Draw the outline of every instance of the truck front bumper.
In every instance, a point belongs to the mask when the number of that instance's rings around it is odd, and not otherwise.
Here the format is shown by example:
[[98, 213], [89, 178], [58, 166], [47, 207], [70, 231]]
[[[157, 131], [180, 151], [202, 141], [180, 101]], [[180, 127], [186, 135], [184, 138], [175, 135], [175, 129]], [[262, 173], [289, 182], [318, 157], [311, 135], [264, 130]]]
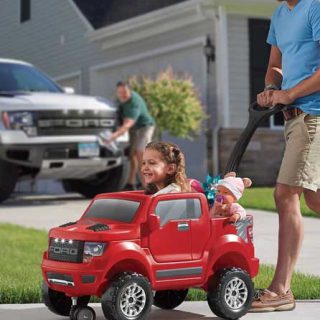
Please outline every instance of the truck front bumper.
[[97, 173], [109, 170], [122, 164], [123, 160], [123, 150], [125, 144], [119, 144], [119, 151], [114, 153], [109, 150], [103, 145], [99, 144], [99, 155], [91, 157], [79, 157], [79, 143], [98, 143], [97, 136], [88, 136], [86, 137], [70, 137], [62, 139], [50, 137], [41, 137], [31, 138], [27, 141], [13, 142], [2, 140], [2, 144], [0, 141], [0, 159], [21, 166], [38, 170], [37, 176], [43, 178], [68, 179], [87, 178]]
[[43, 278], [46, 282], [49, 288], [56, 291], [63, 292], [68, 296], [72, 297], [76, 297], [88, 295], [101, 296], [102, 291], [107, 281], [104, 277], [105, 275], [105, 270], [98, 264], [93, 261], [89, 264], [79, 263], [81, 264], [73, 263], [61, 262], [49, 260], [44, 256], [41, 267], [42, 269]]

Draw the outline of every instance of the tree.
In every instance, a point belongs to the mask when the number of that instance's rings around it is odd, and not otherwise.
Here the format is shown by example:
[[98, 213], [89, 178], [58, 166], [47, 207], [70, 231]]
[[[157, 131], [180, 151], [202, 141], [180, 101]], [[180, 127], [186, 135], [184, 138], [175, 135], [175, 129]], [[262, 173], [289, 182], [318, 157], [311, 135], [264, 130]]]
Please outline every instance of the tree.
[[191, 76], [186, 75], [176, 76], [170, 67], [165, 70], [160, 72], [153, 81], [150, 77], [130, 77], [129, 82], [131, 88], [140, 94], [145, 100], [153, 117], [155, 118], [158, 138], [161, 138], [162, 134], [166, 131], [171, 135], [177, 137], [191, 139], [200, 131], [202, 121], [206, 117], [196, 89]]

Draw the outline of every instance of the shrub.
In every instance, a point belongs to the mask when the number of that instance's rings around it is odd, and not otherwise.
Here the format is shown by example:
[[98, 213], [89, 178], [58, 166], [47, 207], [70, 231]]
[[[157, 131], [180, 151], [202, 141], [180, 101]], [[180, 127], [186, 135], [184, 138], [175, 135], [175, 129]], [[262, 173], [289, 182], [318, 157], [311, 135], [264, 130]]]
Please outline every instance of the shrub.
[[200, 132], [201, 124], [205, 117], [205, 114], [196, 89], [191, 76], [185, 75], [177, 76], [173, 72], [171, 67], [159, 73], [153, 81], [150, 77], [130, 77], [129, 82], [131, 88], [140, 94], [145, 100], [151, 113], [155, 119], [156, 123], [158, 138], [166, 131], [171, 135], [177, 137], [191, 139]]

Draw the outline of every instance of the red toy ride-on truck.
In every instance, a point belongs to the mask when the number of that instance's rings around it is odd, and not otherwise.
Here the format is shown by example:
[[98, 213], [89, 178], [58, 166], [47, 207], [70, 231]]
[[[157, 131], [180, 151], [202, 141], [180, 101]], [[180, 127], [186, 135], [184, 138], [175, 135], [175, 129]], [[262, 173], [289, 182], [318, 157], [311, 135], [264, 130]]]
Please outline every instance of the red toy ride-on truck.
[[138, 320], [146, 318], [152, 305], [165, 309], [173, 309], [182, 303], [191, 287], [202, 288], [206, 291], [209, 307], [217, 316], [228, 319], [237, 319], [245, 314], [250, 306], [254, 291], [251, 279], [258, 274], [259, 261], [254, 255], [252, 220], [250, 216], [234, 225], [229, 223], [226, 218], [210, 218], [207, 198], [201, 193], [187, 193], [165, 194], [152, 197], [139, 191], [98, 194], [77, 222], [72, 222], [50, 230], [48, 250], [43, 254], [42, 271], [44, 280], [43, 287], [43, 299], [48, 308], [55, 313], [75, 320], [86, 319], [95, 319], [94, 310], [87, 306], [91, 295], [101, 297], [102, 310], [107, 319], [116, 320]]

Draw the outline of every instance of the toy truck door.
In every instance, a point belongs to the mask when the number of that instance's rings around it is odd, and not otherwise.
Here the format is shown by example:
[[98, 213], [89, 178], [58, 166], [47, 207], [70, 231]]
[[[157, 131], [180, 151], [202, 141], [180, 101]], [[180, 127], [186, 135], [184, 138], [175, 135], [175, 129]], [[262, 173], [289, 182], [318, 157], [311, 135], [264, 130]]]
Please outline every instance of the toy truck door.
[[191, 243], [191, 225], [187, 213], [187, 199], [181, 199], [173, 198], [171, 194], [164, 197], [162, 196], [159, 200], [155, 202], [154, 209], [154, 213], [160, 217], [160, 228], [150, 233], [149, 238], [149, 247], [154, 259], [158, 262], [173, 262], [191, 260], [192, 258]]

